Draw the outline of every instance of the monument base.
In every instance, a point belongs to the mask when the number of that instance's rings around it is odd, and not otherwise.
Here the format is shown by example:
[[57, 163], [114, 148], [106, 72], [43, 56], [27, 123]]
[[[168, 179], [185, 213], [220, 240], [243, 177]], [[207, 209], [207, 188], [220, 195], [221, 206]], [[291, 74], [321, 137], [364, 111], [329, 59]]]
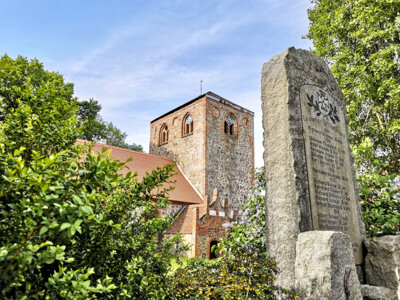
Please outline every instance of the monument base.
[[300, 297], [300, 299], [331, 299], [333, 300], [362, 299], [359, 280], [357, 276], [352, 247], [349, 236], [341, 232], [327, 231], [310, 231], [299, 234], [296, 246], [296, 259], [295, 270], [296, 292]]
[[366, 280], [369, 285], [380, 286], [390, 289], [396, 292], [399, 299], [400, 299], [400, 236], [383, 236], [381, 237], [370, 238], [366, 240], [365, 245], [368, 253], [365, 260], [365, 266]]
[[361, 292], [363, 296], [363, 299], [370, 300], [397, 300], [398, 298], [395, 291], [392, 290], [384, 287], [376, 286], [365, 285], [361, 285]]

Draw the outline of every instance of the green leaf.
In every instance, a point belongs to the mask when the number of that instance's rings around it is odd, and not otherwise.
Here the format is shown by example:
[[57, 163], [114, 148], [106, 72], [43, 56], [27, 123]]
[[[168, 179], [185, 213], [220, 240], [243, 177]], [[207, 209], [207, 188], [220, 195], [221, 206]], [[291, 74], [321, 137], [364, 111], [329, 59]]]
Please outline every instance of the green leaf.
[[91, 215], [93, 212], [92, 208], [88, 206], [81, 206], [80, 209], [81, 212], [87, 215]]
[[44, 226], [40, 229], [39, 234], [39, 235], [43, 235], [45, 233], [49, 230], [49, 227], [45, 226]]
[[62, 231], [66, 229], [71, 227], [73, 225], [69, 223], [62, 223], [62, 225], [60, 227], [60, 231]]

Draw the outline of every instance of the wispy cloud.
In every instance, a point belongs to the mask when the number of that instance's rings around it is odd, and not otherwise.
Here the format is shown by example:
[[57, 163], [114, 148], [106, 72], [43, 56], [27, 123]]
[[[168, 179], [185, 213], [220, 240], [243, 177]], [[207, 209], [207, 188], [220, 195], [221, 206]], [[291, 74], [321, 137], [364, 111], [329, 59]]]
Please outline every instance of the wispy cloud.
[[[256, 165], [262, 165], [262, 136], [260, 92], [261, 65], [273, 55], [292, 45], [306, 45], [307, 41], [301, 41], [301, 35], [305, 33], [306, 27], [304, 23], [308, 1], [252, 0], [247, 2], [235, 1], [205, 1], [190, 11], [186, 8], [176, 7], [169, 2], [163, 3], [162, 13], [157, 13], [155, 7], [152, 14], [145, 17], [128, 19], [110, 32], [77, 57], [69, 57], [55, 67], [70, 81], [74, 82], [76, 93], [80, 99], [96, 98], [103, 106], [102, 114], [105, 120], [111, 121], [128, 134], [130, 142], [140, 143], [147, 148], [149, 137], [149, 122], [159, 115], [199, 95], [199, 81], [204, 80], [204, 91], [211, 90], [255, 112]], [[183, 6], [187, 2], [176, 2]], [[151, 4], [158, 5], [158, 1]]]

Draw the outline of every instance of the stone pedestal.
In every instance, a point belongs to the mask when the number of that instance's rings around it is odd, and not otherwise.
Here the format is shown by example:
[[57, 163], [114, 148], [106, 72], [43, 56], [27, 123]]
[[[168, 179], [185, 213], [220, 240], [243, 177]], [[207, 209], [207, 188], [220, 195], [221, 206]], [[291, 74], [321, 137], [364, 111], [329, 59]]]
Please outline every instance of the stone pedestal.
[[310, 231], [299, 234], [296, 247], [296, 265], [295, 269], [296, 287], [296, 291], [301, 299], [325, 299], [333, 300], [362, 299], [359, 282], [357, 277], [352, 248], [350, 242], [349, 236], [341, 232], [323, 231]]
[[369, 285], [386, 287], [396, 292], [400, 300], [400, 236], [384, 236], [382, 237], [378, 237], [367, 239], [365, 243], [367, 254], [365, 264], [366, 280]]
[[398, 298], [396, 292], [388, 288], [378, 286], [362, 285], [361, 286], [361, 292], [364, 298], [362, 299], [367, 300], [397, 300]]

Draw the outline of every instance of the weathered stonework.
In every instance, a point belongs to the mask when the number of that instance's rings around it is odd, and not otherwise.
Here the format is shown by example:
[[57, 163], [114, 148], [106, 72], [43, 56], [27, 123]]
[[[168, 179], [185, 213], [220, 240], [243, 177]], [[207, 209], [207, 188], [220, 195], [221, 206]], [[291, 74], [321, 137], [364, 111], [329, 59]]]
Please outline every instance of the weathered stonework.
[[352, 248], [348, 235], [340, 232], [324, 231], [310, 231], [299, 234], [296, 247], [296, 267], [295, 271], [296, 287], [296, 291], [301, 299], [313, 299], [317, 300], [321, 299], [332, 300], [362, 299], [359, 282], [357, 277]]
[[[246, 199], [253, 179], [254, 159], [254, 120], [253, 113], [215, 94], [208, 92], [151, 122], [150, 154], [162, 156], [176, 160], [186, 176], [202, 196], [204, 200], [202, 204], [181, 206], [172, 204], [161, 211], [163, 215], [177, 216], [176, 220], [167, 232], [167, 236], [179, 233], [183, 235], [186, 242], [191, 245], [191, 250], [184, 255], [210, 257], [210, 243], [224, 236], [225, 232], [222, 224], [233, 220]], [[193, 119], [193, 133], [184, 134], [184, 120], [190, 114]], [[233, 134], [226, 134], [225, 129], [225, 120], [229, 114], [234, 119]], [[168, 128], [168, 142], [160, 142], [160, 130], [165, 124]]]
[[197, 255], [201, 257], [210, 258], [210, 243], [217, 240], [225, 235], [225, 231], [221, 224], [227, 223], [227, 219], [223, 217], [217, 216], [204, 215], [203, 217], [199, 218], [196, 228], [197, 238], [198, 239], [195, 250]]
[[365, 243], [367, 254], [365, 261], [365, 267], [367, 283], [371, 285], [385, 287], [395, 291], [400, 299], [400, 236], [384, 236], [382, 237], [378, 237], [367, 239]]
[[365, 285], [361, 285], [361, 292], [364, 300], [397, 300], [398, 298], [396, 292], [388, 288], [377, 286]]
[[266, 195], [267, 215], [267, 244], [270, 255], [275, 257], [280, 267], [279, 283], [284, 287], [293, 288], [294, 282], [296, 251], [296, 244], [299, 233], [314, 230], [328, 230], [341, 231], [350, 235], [355, 257], [356, 264], [362, 264], [362, 255], [361, 242], [365, 235], [358, 198], [358, 189], [347, 133], [348, 120], [345, 108], [345, 99], [337, 85], [327, 65], [321, 59], [307, 51], [290, 48], [273, 58], [262, 67], [262, 100], [264, 139], [264, 156], [267, 191]]
[[[239, 209], [246, 199], [253, 178], [254, 160], [254, 118], [253, 113], [219, 96], [209, 92], [188, 104], [155, 120], [151, 124], [150, 154], [164, 156], [176, 160], [186, 175], [203, 197], [208, 196], [212, 197], [213, 190], [218, 189], [221, 202], [227, 200], [230, 209]], [[193, 133], [186, 136], [182, 136], [182, 123], [186, 114], [191, 114], [193, 118]], [[224, 126], [225, 118], [229, 115], [233, 115], [235, 123], [233, 135], [224, 134]], [[169, 142], [159, 146], [159, 130], [165, 123], [169, 129]]]
[[161, 210], [161, 216], [169, 216], [174, 217], [182, 208], [182, 204], [175, 204], [171, 203], [165, 208]]
[[[206, 109], [205, 99], [201, 99], [171, 114], [165, 116], [151, 123], [150, 146], [149, 153], [152, 154], [166, 157], [177, 161], [180, 166], [190, 181], [203, 196], [205, 195], [205, 174], [206, 170], [205, 159], [205, 147], [204, 143], [206, 135], [205, 130]], [[193, 134], [182, 137], [183, 118], [189, 112], [193, 118]], [[159, 146], [159, 130], [163, 124], [167, 124], [169, 131], [169, 138], [168, 143]]]
[[[186, 243], [190, 246], [190, 250], [183, 254], [183, 256], [194, 257], [192, 256], [210, 258], [210, 243], [213, 241], [217, 241], [225, 235], [225, 230], [222, 225], [225, 223], [233, 221], [236, 211], [228, 208], [228, 202], [224, 200], [225, 204], [224, 206], [218, 197], [218, 193], [216, 189], [213, 196], [213, 201], [210, 203], [209, 197], [206, 197], [204, 204], [198, 205], [185, 205], [175, 212], [176, 219], [165, 235], [169, 236], [177, 234], [182, 234]], [[221, 209], [218, 207], [224, 207]]]
[[[207, 100], [206, 141], [206, 193], [211, 195], [214, 189], [218, 189], [221, 203], [227, 200], [229, 209], [239, 209], [245, 202], [253, 179], [254, 159], [254, 140], [253, 115], [247, 111], [239, 110], [231, 106], [212, 99]], [[224, 126], [225, 118], [229, 115], [233, 115], [235, 119], [236, 130], [233, 135], [228, 135], [224, 133]], [[212, 114], [218, 109], [219, 114]], [[248, 120], [244, 126], [243, 123], [244, 119]]]

